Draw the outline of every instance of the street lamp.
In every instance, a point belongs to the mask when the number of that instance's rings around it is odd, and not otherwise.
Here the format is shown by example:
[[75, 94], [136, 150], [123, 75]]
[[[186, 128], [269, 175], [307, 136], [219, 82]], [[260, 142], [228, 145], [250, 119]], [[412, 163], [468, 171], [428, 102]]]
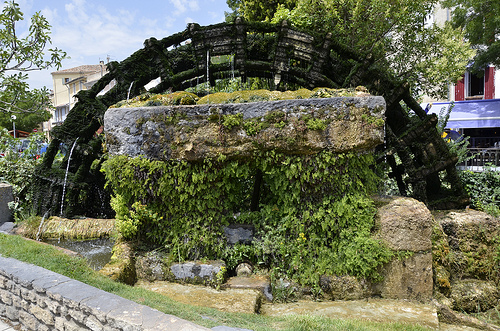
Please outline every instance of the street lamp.
[[16, 138], [16, 134], [15, 123], [16, 117], [15, 115], [11, 115], [11, 118], [13, 122], [13, 137]]

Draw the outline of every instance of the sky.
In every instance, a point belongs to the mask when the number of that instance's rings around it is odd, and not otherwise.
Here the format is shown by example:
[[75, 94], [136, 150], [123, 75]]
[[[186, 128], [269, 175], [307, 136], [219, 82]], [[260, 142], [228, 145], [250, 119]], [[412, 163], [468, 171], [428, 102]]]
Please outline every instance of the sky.
[[[108, 58], [112, 61], [121, 61], [125, 59], [137, 50], [142, 48], [145, 40], [151, 37], [160, 39], [184, 30], [189, 22], [195, 22], [203, 26], [223, 22], [225, 18], [224, 11], [230, 11], [225, 0], [83, 0], [16, 0], [24, 14], [24, 24], [19, 25], [20, 32], [27, 29], [30, 17], [36, 12], [40, 12], [48, 21], [51, 26], [51, 34], [52, 44], [49, 48], [56, 47], [65, 51], [70, 58], [63, 61], [63, 65], [60, 70], [88, 64], [98, 64], [101, 60], [106, 62]], [[50, 73], [56, 71], [55, 67], [48, 70], [30, 73], [29, 83], [31, 88], [52, 87], [52, 78]]]

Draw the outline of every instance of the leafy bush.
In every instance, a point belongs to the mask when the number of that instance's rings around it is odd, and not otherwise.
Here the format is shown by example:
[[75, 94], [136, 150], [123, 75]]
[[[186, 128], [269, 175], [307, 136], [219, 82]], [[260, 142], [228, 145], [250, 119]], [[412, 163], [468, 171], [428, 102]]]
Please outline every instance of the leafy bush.
[[4, 153], [4, 157], [0, 157], [0, 182], [4, 182], [12, 185], [15, 201], [11, 205], [11, 209], [13, 209], [15, 221], [19, 220], [22, 214], [29, 214], [30, 210], [29, 205], [30, 197], [29, 186], [36, 166], [41, 162], [41, 158], [38, 157], [41, 145], [44, 140], [43, 134], [39, 133], [33, 133], [28, 138], [29, 143], [23, 152], [19, 152], [20, 143], [20, 139], [16, 139], [11, 136], [5, 128], [0, 131], [0, 152]]
[[482, 172], [473, 172], [469, 170], [461, 171], [460, 170], [459, 175], [471, 199], [472, 207], [476, 209], [484, 211], [494, 216], [500, 216], [500, 172], [492, 170], [491, 168], [486, 168], [486, 170]]
[[[168, 162], [152, 161], [140, 157], [114, 156], [103, 164], [108, 186], [112, 187], [115, 195], [113, 206], [122, 225], [121, 229], [124, 236], [134, 238], [155, 248], [162, 246], [170, 253], [173, 260], [183, 259], [194, 260], [202, 258], [224, 260], [230, 271], [243, 261], [251, 261], [255, 266], [271, 270], [275, 279], [286, 278], [319, 291], [319, 274], [347, 274], [379, 280], [377, 267], [392, 257], [391, 252], [371, 235], [376, 210], [369, 195], [375, 189], [377, 178], [369, 168], [373, 163], [373, 155], [339, 154], [326, 151], [315, 155], [293, 156], [272, 152], [262, 153], [249, 162], [241, 160], [209, 159], [196, 163], [172, 160]], [[233, 223], [253, 224], [256, 231], [252, 244], [228, 246], [222, 227]], [[259, 211], [250, 211], [256, 173], [258, 169], [262, 174]]]

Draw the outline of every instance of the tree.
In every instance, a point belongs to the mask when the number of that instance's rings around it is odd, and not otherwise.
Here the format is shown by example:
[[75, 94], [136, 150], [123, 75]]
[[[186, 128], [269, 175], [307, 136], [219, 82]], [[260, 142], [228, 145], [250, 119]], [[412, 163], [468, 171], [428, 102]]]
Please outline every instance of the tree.
[[[285, 4], [269, 4], [270, 8], [262, 12], [273, 13], [272, 22], [279, 22], [285, 19], [294, 26], [324, 34], [331, 32], [334, 39], [354, 50], [366, 58], [370, 59], [397, 78], [413, 85], [415, 94], [423, 93], [440, 98], [446, 94], [448, 84], [456, 82], [462, 75], [463, 69], [474, 54], [468, 43], [463, 41], [463, 33], [449, 24], [442, 26], [426, 26], [426, 17], [437, 4], [437, 0], [291, 0]], [[267, 2], [256, 0], [232, 0], [231, 4], [245, 18], [252, 17], [251, 12], [256, 5], [263, 7]]]
[[[27, 82], [28, 72], [46, 69], [54, 66], [60, 68], [62, 60], [66, 57], [66, 53], [56, 48], [48, 48], [48, 54], [44, 54], [46, 47], [51, 44], [50, 31], [50, 26], [47, 20], [38, 12], [32, 16], [28, 30], [20, 33], [17, 24], [25, 19], [16, 1], [5, 1], [0, 16], [0, 114], [0, 125], [7, 126], [5, 118], [10, 119], [10, 113], [19, 113], [18, 118], [21, 124], [20, 129], [30, 130], [40, 122], [48, 119], [49, 113], [47, 109], [51, 104], [47, 89], [30, 89]], [[24, 33], [26, 37], [19, 37]]]
[[452, 20], [454, 27], [464, 29], [466, 38], [477, 50], [477, 54], [474, 60], [473, 70], [480, 70], [490, 63], [500, 67], [500, 2], [493, 0], [444, 0], [444, 6], [452, 9]]

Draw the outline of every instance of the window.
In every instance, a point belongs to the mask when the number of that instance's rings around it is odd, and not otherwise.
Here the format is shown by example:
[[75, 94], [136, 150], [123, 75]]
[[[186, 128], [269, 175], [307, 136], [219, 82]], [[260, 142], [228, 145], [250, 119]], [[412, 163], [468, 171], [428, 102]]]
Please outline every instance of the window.
[[466, 98], [474, 97], [478, 97], [481, 96], [481, 99], [484, 95], [484, 71], [483, 73], [475, 74], [467, 72], [465, 77], [466, 93]]
[[455, 101], [459, 101], [481, 99], [495, 99], [495, 66], [488, 66], [485, 70], [476, 74], [470, 72], [466, 72], [461, 80], [456, 83], [455, 90]]
[[62, 81], [63, 84], [65, 84], [69, 82], [71, 80], [68, 78], [63, 78]]

